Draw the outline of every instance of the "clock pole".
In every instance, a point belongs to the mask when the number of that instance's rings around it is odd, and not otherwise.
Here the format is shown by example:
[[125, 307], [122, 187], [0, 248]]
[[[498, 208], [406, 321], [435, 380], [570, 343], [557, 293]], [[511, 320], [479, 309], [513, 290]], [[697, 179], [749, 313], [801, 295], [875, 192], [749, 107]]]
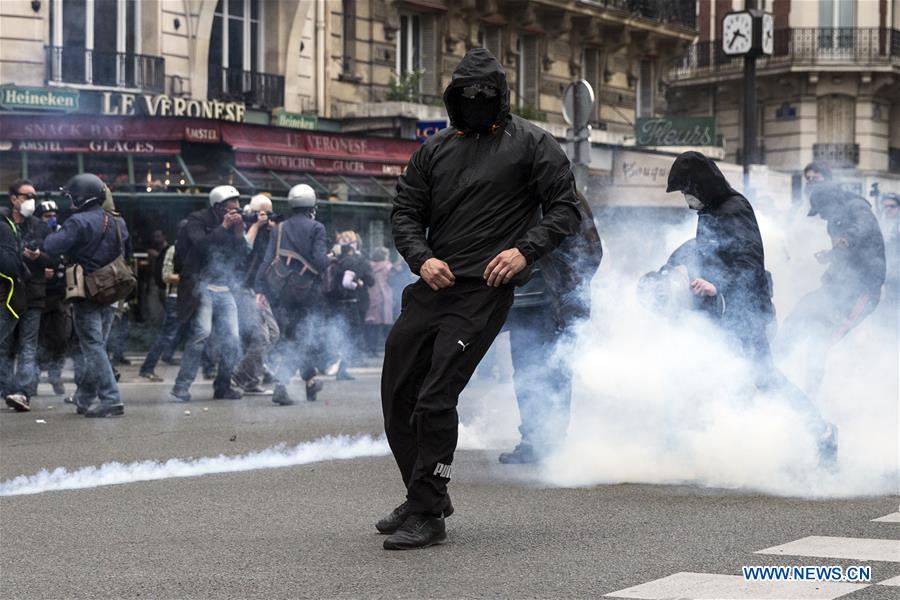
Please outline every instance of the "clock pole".
[[[751, 51], [744, 56], [743, 101], [743, 145], [742, 156], [744, 179], [744, 192], [748, 194], [750, 181], [750, 165], [757, 162], [756, 150], [757, 114], [756, 71], [756, 53]], [[745, 10], [752, 10], [756, 8], [756, 0], [745, 0]]]

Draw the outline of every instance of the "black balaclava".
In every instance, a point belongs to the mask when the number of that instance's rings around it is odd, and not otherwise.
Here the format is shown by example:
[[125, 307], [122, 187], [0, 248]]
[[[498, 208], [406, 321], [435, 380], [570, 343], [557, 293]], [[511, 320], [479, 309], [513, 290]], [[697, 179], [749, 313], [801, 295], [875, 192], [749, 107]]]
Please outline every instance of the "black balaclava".
[[456, 102], [459, 109], [460, 116], [465, 125], [465, 128], [478, 133], [488, 133], [500, 114], [500, 100], [499, 96], [488, 98], [481, 94], [477, 94], [474, 99], [467, 99], [458, 92]]

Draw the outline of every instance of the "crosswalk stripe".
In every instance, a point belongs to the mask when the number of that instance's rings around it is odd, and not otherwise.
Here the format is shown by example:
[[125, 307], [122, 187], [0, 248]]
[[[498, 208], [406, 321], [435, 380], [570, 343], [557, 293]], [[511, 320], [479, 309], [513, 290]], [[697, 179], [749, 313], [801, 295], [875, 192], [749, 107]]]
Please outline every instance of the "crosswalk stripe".
[[788, 555], [859, 560], [866, 561], [900, 562], [900, 540], [874, 539], [821, 536], [810, 536], [789, 543], [760, 550], [756, 554]]
[[880, 582], [878, 582], [878, 585], [891, 586], [900, 586], [900, 576], [896, 576]]
[[805, 581], [747, 581], [741, 576], [701, 573], [681, 572], [663, 578], [607, 594], [608, 597], [629, 598], [652, 600], [659, 600], [675, 598], [682, 600], [728, 599], [733, 600], [781, 600], [788, 598], [799, 600], [831, 600], [869, 586], [868, 585], [839, 582]]
[[900, 523], [900, 512], [896, 512], [871, 520], [874, 522], [883, 522], [896, 523]]

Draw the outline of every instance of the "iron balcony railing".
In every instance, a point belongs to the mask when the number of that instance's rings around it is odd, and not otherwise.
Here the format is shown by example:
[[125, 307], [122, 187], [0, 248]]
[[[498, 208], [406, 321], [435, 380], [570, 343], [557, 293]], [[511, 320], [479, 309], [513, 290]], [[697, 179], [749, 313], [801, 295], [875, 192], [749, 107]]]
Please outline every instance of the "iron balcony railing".
[[267, 109], [277, 108], [284, 105], [284, 76], [243, 70], [238, 68], [232, 68], [215, 65], [209, 65], [208, 76], [208, 94], [211, 99], [216, 99], [232, 101], [242, 101], [249, 105]]
[[66, 83], [133, 88], [149, 91], [163, 92], [165, 83], [165, 63], [162, 57], [137, 54], [101, 52], [81, 47], [68, 47], [47, 46], [45, 50], [45, 75], [48, 82]]
[[835, 168], [852, 168], [859, 164], [859, 144], [813, 144], [813, 156], [815, 161], [822, 161]]
[[688, 29], [696, 29], [696, 0], [580, 0], [585, 4], [591, 4], [628, 13], [632, 15], [665, 23], [677, 23]]
[[[757, 60], [757, 69], [773, 68], [784, 66], [857, 65], [900, 64], [900, 30], [885, 28], [793, 28], [774, 31], [773, 55], [761, 57]], [[677, 80], [742, 72], [744, 57], [727, 56], [721, 49], [721, 40], [696, 43], [691, 46], [686, 54], [675, 62], [671, 75]]]

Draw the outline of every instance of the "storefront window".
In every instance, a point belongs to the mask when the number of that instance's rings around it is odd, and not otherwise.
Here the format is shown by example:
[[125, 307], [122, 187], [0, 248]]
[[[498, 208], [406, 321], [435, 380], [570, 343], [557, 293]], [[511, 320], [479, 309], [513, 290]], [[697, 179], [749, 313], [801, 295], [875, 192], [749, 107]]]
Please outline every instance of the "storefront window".
[[37, 190], [43, 192], [55, 192], [67, 183], [69, 179], [78, 173], [77, 155], [69, 153], [28, 153], [28, 177], [34, 183]]

